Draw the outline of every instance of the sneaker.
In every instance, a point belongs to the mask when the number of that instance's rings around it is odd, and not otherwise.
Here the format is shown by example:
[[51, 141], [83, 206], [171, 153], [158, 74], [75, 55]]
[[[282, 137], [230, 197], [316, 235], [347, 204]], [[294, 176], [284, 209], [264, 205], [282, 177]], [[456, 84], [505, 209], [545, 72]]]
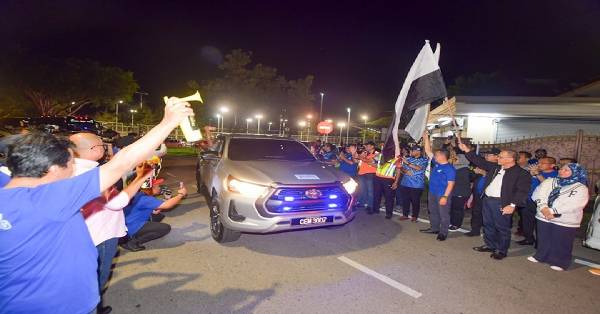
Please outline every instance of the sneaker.
[[550, 268], [556, 271], [564, 271], [564, 269], [558, 266], [552, 266], [554, 265], [550, 266]]
[[130, 239], [130, 240], [119, 245], [122, 247], [122, 248], [133, 252], [141, 251], [146, 249], [146, 247], [141, 244], [138, 240], [134, 239]]
[[539, 261], [532, 256], [528, 256], [530, 257], [527, 257], [527, 260], [534, 263], [538, 263]]
[[417, 222], [418, 218], [416, 217], [412, 217], [411, 220], [413, 222]]
[[450, 225], [448, 229], [450, 232], [454, 232], [458, 231], [459, 228], [455, 226], [451, 225], [451, 227]]
[[471, 231], [464, 234], [464, 235], [468, 237], [473, 237], [481, 235], [479, 234], [481, 233], [477, 233], [475, 232]]

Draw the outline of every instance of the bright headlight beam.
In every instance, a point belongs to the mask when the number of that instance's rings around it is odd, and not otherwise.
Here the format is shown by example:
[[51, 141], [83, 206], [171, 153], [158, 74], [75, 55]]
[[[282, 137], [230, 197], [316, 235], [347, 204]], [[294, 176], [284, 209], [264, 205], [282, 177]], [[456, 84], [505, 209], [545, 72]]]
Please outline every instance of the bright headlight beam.
[[267, 187], [247, 182], [241, 181], [232, 177], [229, 177], [228, 184], [228, 190], [239, 193], [245, 196], [258, 197], [264, 196], [267, 190]]

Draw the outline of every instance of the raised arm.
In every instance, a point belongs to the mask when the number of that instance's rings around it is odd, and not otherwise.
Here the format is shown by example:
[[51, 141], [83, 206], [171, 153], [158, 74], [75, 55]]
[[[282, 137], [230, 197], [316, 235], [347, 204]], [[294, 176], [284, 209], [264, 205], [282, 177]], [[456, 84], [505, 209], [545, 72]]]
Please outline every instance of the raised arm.
[[431, 145], [430, 137], [429, 136], [429, 132], [426, 130], [423, 134], [423, 139], [424, 149], [426, 154], [429, 158], [433, 158], [433, 151]]
[[478, 155], [473, 151], [466, 145], [460, 141], [459, 145], [459, 149], [461, 149], [464, 153], [465, 151], [465, 156], [467, 159], [478, 167], [485, 170], [489, 172], [493, 170], [496, 165], [495, 163], [489, 162], [480, 156]]
[[123, 148], [107, 163], [100, 167], [100, 190], [105, 190], [117, 181], [127, 172], [146, 159], [167, 137], [174, 128], [177, 127], [182, 120], [194, 114], [188, 103], [184, 102], [174, 103], [178, 99], [172, 98], [165, 107], [165, 113], [162, 121], [144, 136], [135, 142]]

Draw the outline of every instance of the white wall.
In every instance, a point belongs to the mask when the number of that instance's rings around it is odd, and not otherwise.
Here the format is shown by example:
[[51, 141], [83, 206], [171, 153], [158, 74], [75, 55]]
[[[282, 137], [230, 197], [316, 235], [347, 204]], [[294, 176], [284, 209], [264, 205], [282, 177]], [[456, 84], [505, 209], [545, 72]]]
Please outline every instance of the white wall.
[[473, 143], [494, 143], [496, 138], [496, 124], [497, 118], [493, 117], [472, 116], [468, 116], [466, 120], [466, 137], [471, 138]]
[[584, 134], [600, 135], [600, 123], [596, 122], [565, 120], [531, 119], [505, 119], [499, 121], [497, 132], [497, 141], [510, 141], [511, 139], [548, 136], [557, 135], [573, 135], [580, 129], [584, 131]]

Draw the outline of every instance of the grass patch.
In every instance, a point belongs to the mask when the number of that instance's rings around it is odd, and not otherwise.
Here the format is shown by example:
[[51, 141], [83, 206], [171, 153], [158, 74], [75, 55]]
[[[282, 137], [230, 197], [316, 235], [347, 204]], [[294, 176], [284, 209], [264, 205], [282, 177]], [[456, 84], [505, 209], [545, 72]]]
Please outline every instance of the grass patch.
[[196, 148], [190, 147], [176, 147], [172, 148], [168, 148], [167, 151], [167, 156], [175, 156], [182, 157], [180, 156], [189, 157], [194, 157], [198, 155]]

